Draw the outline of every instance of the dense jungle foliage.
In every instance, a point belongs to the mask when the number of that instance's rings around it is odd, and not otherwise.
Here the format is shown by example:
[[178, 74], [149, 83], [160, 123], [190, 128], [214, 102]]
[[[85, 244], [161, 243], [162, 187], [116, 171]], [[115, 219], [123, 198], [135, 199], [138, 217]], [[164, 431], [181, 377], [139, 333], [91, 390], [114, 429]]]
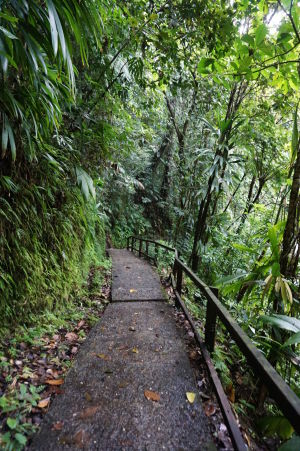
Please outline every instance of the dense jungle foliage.
[[179, 249], [184, 260], [210, 285], [218, 288], [224, 302], [258, 347], [262, 350], [293, 389], [299, 394], [300, 294], [299, 267], [300, 245], [300, 165], [299, 112], [300, 42], [299, 3], [292, 0], [168, 0], [80, 0], [5, 0], [0, 2], [0, 123], [1, 131], [0, 176], [0, 312], [2, 332], [19, 323], [29, 324], [43, 311], [62, 309], [76, 297], [91, 265], [102, 261], [105, 253], [105, 235], [109, 235], [115, 246], [125, 246], [127, 235], [136, 234], [164, 239]]

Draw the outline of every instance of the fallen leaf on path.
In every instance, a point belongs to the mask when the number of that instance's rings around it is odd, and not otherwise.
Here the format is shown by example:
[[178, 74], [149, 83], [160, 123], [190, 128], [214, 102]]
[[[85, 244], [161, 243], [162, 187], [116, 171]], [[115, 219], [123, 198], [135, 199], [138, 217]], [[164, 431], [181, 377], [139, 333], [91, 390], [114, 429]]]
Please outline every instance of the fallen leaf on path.
[[99, 410], [99, 406], [90, 406], [92, 407], [88, 407], [81, 412], [79, 416], [80, 419], [84, 419], [89, 418], [95, 415], [95, 413]]
[[193, 350], [189, 353], [189, 355], [190, 359], [193, 360], [197, 360], [197, 359], [199, 355], [197, 351]]
[[80, 448], [84, 448], [90, 440], [90, 438], [87, 432], [83, 430], [79, 430], [74, 436], [73, 441], [74, 445]]
[[129, 329], [131, 331], [135, 331], [136, 329], [132, 326], [130, 326]]
[[48, 406], [50, 401], [50, 397], [46, 398], [42, 400], [39, 401], [38, 406], [40, 408], [44, 408]]
[[129, 384], [130, 383], [126, 381], [122, 381], [121, 383], [120, 381], [119, 388], [126, 388]]
[[112, 374], [114, 372], [110, 369], [106, 369], [105, 368], [104, 373], [108, 374]]
[[76, 341], [78, 339], [78, 335], [77, 334], [73, 332], [70, 332], [65, 335], [66, 340], [71, 341]]
[[59, 421], [58, 420], [55, 424], [54, 422], [51, 429], [54, 430], [58, 431], [62, 430], [63, 426], [63, 422]]
[[52, 385], [61, 385], [65, 382], [64, 381], [63, 379], [48, 379], [44, 382], [47, 384]]
[[133, 293], [138, 291], [135, 289], [130, 289], [130, 293]]
[[105, 360], [109, 360], [109, 357], [105, 354], [97, 354], [97, 357], [102, 359]]
[[84, 396], [85, 396], [85, 398], [88, 402], [92, 401], [92, 397], [91, 396], [87, 391]]
[[160, 400], [160, 395], [157, 393], [149, 390], [145, 390], [144, 392], [144, 396], [145, 396], [147, 400], [151, 400], [157, 402]]
[[205, 404], [204, 410], [206, 415], [207, 416], [209, 417], [216, 413], [216, 408], [212, 403], [208, 402], [206, 403]]
[[139, 353], [139, 350], [137, 348], [133, 348], [132, 351], [134, 353]]
[[192, 392], [186, 392], [186, 396], [189, 402], [192, 403], [195, 401], [196, 394]]

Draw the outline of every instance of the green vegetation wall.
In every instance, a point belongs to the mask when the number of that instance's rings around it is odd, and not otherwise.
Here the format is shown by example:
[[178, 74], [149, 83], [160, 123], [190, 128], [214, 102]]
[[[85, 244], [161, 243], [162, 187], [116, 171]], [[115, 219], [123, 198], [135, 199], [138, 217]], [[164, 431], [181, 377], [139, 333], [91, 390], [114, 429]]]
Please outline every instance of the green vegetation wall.
[[18, 0], [1, 2], [0, 11], [0, 82], [1, 86], [0, 101], [1, 146], [0, 159], [0, 315], [2, 322], [11, 324], [15, 321], [30, 322], [30, 314], [62, 306], [78, 292], [90, 266], [103, 257], [105, 246], [104, 226], [96, 206], [94, 182], [82, 167], [83, 157], [70, 123], [70, 112], [76, 97], [74, 61], [81, 65], [87, 64], [88, 43], [84, 36], [97, 40], [100, 35], [100, 14], [93, 1], [84, 0], [79, 3], [71, 0], [58, 1], [54, 0], [25, 2]]

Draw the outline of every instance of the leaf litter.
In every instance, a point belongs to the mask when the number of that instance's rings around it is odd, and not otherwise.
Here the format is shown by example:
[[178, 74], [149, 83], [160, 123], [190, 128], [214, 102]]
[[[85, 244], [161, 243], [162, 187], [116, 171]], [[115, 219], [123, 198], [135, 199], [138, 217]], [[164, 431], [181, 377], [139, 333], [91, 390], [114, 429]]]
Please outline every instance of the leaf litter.
[[160, 394], [156, 392], [149, 390], [145, 390], [144, 393], [145, 398], [148, 400], [155, 401], [153, 402], [158, 402], [160, 399]]
[[[64, 392], [63, 387], [64, 377], [89, 331], [97, 319], [101, 317], [110, 297], [110, 275], [108, 271], [104, 276], [104, 282], [97, 295], [89, 295], [89, 303], [81, 302], [76, 311], [75, 317], [82, 316], [79, 320], [70, 319], [65, 321], [64, 325], [53, 332], [18, 342], [14, 335], [0, 342], [0, 397], [14, 407], [8, 410], [0, 409], [0, 437], [10, 430], [7, 424], [8, 418], [18, 418], [20, 425], [27, 424], [26, 435], [27, 445], [29, 445], [32, 434], [36, 432], [54, 397]], [[78, 431], [75, 437], [70, 440], [72, 444], [81, 445], [86, 435], [85, 431]], [[24, 407], [16, 401], [23, 390], [28, 401], [27, 408], [24, 414]], [[63, 430], [63, 421], [58, 421], [52, 424], [52, 429], [58, 431]], [[91, 410], [84, 411], [83, 415], [87, 416], [96, 412], [95, 407], [91, 405]], [[89, 277], [88, 282], [93, 279], [94, 275], [100, 268], [92, 268]], [[92, 396], [86, 392], [85, 397], [87, 402], [92, 402]]]

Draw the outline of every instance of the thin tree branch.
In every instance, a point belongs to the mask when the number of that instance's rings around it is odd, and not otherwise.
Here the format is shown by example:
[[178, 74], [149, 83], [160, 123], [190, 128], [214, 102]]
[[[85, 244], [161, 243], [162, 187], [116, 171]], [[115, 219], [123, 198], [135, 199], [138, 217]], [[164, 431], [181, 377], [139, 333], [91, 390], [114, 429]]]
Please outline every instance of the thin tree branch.
[[277, 0], [278, 2], [278, 3], [287, 16], [289, 18], [295, 33], [300, 44], [300, 35], [293, 18], [292, 16], [293, 0], [291, 0], [290, 8], [288, 12], [282, 4], [281, 0]]

